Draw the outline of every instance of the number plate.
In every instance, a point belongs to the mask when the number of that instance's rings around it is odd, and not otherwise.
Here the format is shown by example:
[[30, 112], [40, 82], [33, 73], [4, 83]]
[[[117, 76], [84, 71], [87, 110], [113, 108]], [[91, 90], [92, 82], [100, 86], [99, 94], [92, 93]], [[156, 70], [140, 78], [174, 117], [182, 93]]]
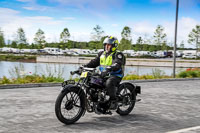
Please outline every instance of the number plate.
[[70, 84], [75, 84], [75, 81], [73, 80], [67, 80], [63, 82], [62, 85], [63, 86]]
[[82, 78], [86, 78], [88, 73], [89, 72], [82, 72], [80, 77]]

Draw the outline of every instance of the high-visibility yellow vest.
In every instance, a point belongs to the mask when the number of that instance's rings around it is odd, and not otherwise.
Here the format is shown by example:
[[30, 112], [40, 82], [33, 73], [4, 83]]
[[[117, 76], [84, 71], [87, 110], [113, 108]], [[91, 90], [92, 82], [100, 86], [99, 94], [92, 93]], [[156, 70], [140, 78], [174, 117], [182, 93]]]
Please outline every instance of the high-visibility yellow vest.
[[109, 56], [106, 57], [106, 52], [104, 52], [100, 57], [100, 65], [104, 67], [104, 68], [108, 66], [111, 66], [112, 64], [112, 59], [113, 61], [112, 56], [114, 53], [113, 51]]
[[[112, 57], [115, 52], [113, 52], [109, 55], [106, 57], [106, 52], [104, 52], [100, 57], [100, 67], [99, 68], [101, 72], [104, 71], [107, 66], [111, 66], [113, 62], [113, 58]], [[120, 70], [116, 72], [111, 72], [111, 75], [114, 75], [119, 77], [123, 77], [122, 70]]]

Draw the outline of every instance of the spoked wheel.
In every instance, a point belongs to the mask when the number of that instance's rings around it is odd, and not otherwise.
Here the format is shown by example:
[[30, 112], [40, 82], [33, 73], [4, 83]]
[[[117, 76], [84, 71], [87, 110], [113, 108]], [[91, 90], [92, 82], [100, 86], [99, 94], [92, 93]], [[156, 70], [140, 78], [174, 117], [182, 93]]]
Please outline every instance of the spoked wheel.
[[55, 108], [55, 112], [58, 119], [62, 122], [66, 124], [71, 124], [79, 120], [82, 115], [84, 111], [84, 95], [79, 94], [79, 93], [78, 89], [74, 88], [73, 89], [67, 90], [63, 92], [60, 93], [56, 101]]
[[122, 85], [123, 86], [119, 87], [118, 91], [118, 95], [120, 99], [119, 103], [117, 104], [119, 105], [117, 110], [116, 112], [121, 115], [128, 115], [133, 109], [135, 105], [136, 99], [136, 95], [133, 91], [132, 93], [133, 89], [133, 87], [129, 85], [124, 86]]

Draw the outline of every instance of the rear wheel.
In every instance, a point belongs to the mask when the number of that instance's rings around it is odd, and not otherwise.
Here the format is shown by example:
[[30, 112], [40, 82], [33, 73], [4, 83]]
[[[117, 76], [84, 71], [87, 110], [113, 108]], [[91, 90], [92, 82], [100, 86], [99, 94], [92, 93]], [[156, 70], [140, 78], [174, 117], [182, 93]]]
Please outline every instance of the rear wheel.
[[80, 93], [78, 88], [74, 88], [61, 92], [57, 98], [55, 106], [55, 112], [57, 117], [62, 123], [67, 124], [71, 124], [79, 120], [82, 115], [84, 111], [84, 99], [85, 99], [83, 94], [80, 94]]
[[118, 95], [120, 100], [118, 104], [119, 105], [116, 112], [121, 115], [128, 115], [133, 109], [135, 105], [136, 99], [136, 95], [134, 91], [133, 90], [134, 88], [130, 85], [121, 85], [118, 90]]

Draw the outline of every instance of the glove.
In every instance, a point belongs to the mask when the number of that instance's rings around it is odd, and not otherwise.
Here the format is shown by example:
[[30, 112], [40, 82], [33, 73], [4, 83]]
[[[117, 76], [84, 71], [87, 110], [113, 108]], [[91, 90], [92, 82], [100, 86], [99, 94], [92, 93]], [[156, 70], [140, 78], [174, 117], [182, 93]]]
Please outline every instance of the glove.
[[101, 74], [102, 79], [103, 78], [109, 75], [109, 72], [107, 71], [102, 71]]
[[81, 66], [78, 68], [79, 76], [81, 74], [83, 70], [83, 66]]
[[106, 66], [106, 71], [109, 72], [113, 69], [109, 66], [107, 68]]

